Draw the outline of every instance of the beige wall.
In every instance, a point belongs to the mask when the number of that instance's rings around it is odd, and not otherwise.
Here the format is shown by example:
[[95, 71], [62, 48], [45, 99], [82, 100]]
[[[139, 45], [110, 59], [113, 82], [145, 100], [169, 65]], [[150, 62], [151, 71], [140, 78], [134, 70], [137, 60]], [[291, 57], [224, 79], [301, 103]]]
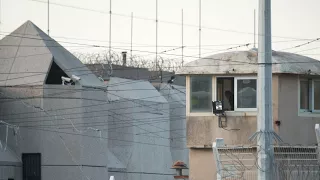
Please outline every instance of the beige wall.
[[189, 179], [192, 180], [215, 180], [216, 178], [216, 166], [213, 154], [211, 149], [190, 149], [189, 154], [189, 169]]
[[317, 143], [314, 129], [316, 123], [320, 123], [320, 114], [307, 115], [299, 113], [299, 108], [298, 104], [299, 100], [299, 79], [298, 75], [283, 75], [285, 74], [279, 76], [279, 119], [281, 123], [279, 130], [279, 134], [285, 143], [294, 144], [312, 145]]
[[[226, 130], [218, 127], [218, 117], [213, 115], [212, 113], [200, 114], [194, 114], [189, 112], [189, 100], [190, 94], [189, 90], [190, 84], [188, 81], [189, 79], [187, 76], [187, 109], [187, 145], [190, 149], [189, 155], [190, 171], [189, 170], [190, 179], [202, 180], [212, 179], [216, 179], [216, 169], [215, 162], [212, 150], [212, 143], [217, 138], [224, 138], [225, 144], [232, 145], [247, 145], [256, 143], [254, 142], [249, 142], [249, 137], [255, 133], [257, 129], [257, 121], [256, 112], [235, 112], [227, 113], [228, 119]], [[279, 76], [274, 74], [273, 79], [273, 117], [274, 121], [278, 120], [279, 104], [278, 100], [279, 94]], [[213, 90], [215, 90], [215, 79], [213, 76]], [[275, 131], [278, 131], [278, 127], [274, 125]], [[236, 131], [229, 129], [240, 129]], [[213, 100], [215, 98], [213, 94]]]
[[[192, 148], [193, 147], [207, 147], [211, 148], [212, 142], [217, 138], [224, 138], [226, 144], [232, 144], [241, 145], [253, 143], [248, 141], [248, 138], [256, 131], [257, 127], [257, 123], [256, 112], [233, 112], [227, 113], [227, 127], [224, 129], [218, 127], [218, 117], [210, 113], [202, 114], [190, 113], [187, 107], [187, 146]], [[273, 117], [274, 121], [278, 120], [278, 106], [279, 86], [278, 88], [279, 80], [279, 76], [274, 74], [273, 79]], [[190, 85], [187, 81], [187, 105], [188, 107], [190, 94], [189, 89]], [[274, 126], [275, 130], [278, 131], [277, 126]], [[230, 130], [231, 129], [240, 129], [238, 130]], [[189, 80], [189, 78], [186, 79]], [[215, 90], [215, 88], [212, 89]], [[221, 119], [224, 120], [224, 118]]]

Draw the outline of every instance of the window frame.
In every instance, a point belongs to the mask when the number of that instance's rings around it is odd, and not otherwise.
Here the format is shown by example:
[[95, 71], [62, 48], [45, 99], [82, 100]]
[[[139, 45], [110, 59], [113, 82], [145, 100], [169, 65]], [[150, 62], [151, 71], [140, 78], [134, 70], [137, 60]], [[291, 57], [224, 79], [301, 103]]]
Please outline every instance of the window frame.
[[312, 109], [311, 107], [312, 112], [319, 113], [320, 113], [320, 109], [316, 110], [314, 104], [315, 96], [314, 92], [315, 94], [315, 84], [314, 86], [315, 81], [316, 81], [320, 82], [320, 79], [318, 78], [314, 78], [316, 79], [312, 79], [312, 86], [311, 93], [312, 91], [311, 103], [312, 107], [311, 105]]
[[[298, 101], [299, 112], [304, 113], [320, 113], [320, 109], [318, 110], [315, 109], [314, 104], [314, 96], [315, 98], [314, 92], [315, 94], [314, 87], [315, 87], [314, 82], [316, 81], [320, 82], [320, 78], [299, 78], [298, 94], [298, 98], [299, 102]], [[301, 109], [301, 81], [305, 81], [308, 82], [308, 100], [309, 105], [308, 109]]]
[[192, 78], [195, 77], [208, 77], [210, 80], [210, 91], [211, 95], [210, 104], [211, 104], [213, 97], [212, 99], [213, 95], [213, 82], [214, 84], [213, 80], [212, 75], [190, 75], [189, 82], [190, 82], [189, 89], [190, 93], [189, 94], [189, 112], [192, 113], [212, 113], [212, 107], [210, 107], [208, 111], [204, 111], [194, 110], [192, 108]]
[[[257, 82], [257, 77], [255, 76], [240, 76], [238, 77], [234, 77], [234, 111], [244, 112], [245, 111], [249, 112], [253, 111], [257, 111], [257, 107], [255, 108], [238, 108], [237, 105], [238, 90], [237, 81], [240, 80], [244, 80], [249, 79], [256, 80], [256, 86], [258, 85]], [[258, 100], [257, 95], [256, 93], [256, 100], [257, 102]], [[258, 104], [256, 101], [256, 107]], [[256, 92], [257, 92], [257, 86], [256, 88]]]
[[[213, 95], [214, 95], [214, 99], [215, 101], [218, 100], [218, 81], [219, 77], [221, 79], [233, 79], [234, 82], [235, 81], [235, 77], [233, 76], [217, 76], [216, 75], [215, 80], [214, 84], [215, 82], [215, 87]], [[235, 106], [234, 104], [233, 111], [225, 111], [228, 112], [235, 112]], [[233, 87], [233, 91], [235, 90], [234, 83], [233, 81], [232, 87]]]
[[[299, 106], [299, 111], [302, 112], [310, 112], [310, 107], [312, 107], [312, 97], [310, 97], [310, 94], [312, 94], [312, 92], [310, 92], [310, 84], [311, 86], [311, 90], [313, 85], [311, 84], [310, 83], [308, 79], [306, 78], [302, 78], [304, 79], [299, 79], [299, 103], [298, 102]], [[302, 80], [304, 82], [309, 82], [308, 85], [308, 109], [302, 109], [301, 106], [301, 84]]]

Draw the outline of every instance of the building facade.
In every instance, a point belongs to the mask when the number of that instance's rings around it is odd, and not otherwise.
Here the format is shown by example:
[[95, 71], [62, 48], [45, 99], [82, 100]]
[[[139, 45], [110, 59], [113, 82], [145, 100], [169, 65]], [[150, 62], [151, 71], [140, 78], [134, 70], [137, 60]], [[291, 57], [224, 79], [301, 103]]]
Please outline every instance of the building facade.
[[[212, 179], [216, 179], [216, 166], [212, 150], [212, 143], [217, 138], [223, 138], [226, 145], [251, 145], [256, 143], [248, 140], [256, 131], [257, 127], [257, 100], [256, 96], [257, 86], [257, 50], [253, 49], [248, 51], [243, 51], [223, 53], [211, 56], [188, 63], [177, 73], [181, 75], [186, 75], [186, 97], [187, 145], [190, 150], [189, 154], [190, 170], [190, 178], [199, 180]], [[294, 144], [311, 145], [317, 143], [314, 128], [315, 124], [320, 122], [320, 116], [318, 109], [320, 91], [319, 87], [320, 64], [317, 60], [300, 55], [282, 52], [272, 51], [273, 68], [272, 87], [273, 115], [274, 130], [282, 139], [284, 143]], [[212, 102], [217, 100], [222, 101], [227, 116], [220, 118], [212, 113]]]
[[185, 127], [177, 127], [185, 125], [185, 99], [178, 98], [186, 94], [181, 90], [177, 91], [168, 85], [158, 91], [149, 81], [133, 80], [113, 77], [104, 83], [74, 56], [30, 21], [28, 21], [0, 41], [0, 118], [0, 179], [42, 179], [46, 180], [63, 179], [103, 180], [108, 179], [112, 175], [118, 180], [146, 180], [150, 179], [161, 180], [172, 180], [175, 171], [170, 169], [173, 162], [179, 160], [188, 161], [188, 151], [185, 147]]

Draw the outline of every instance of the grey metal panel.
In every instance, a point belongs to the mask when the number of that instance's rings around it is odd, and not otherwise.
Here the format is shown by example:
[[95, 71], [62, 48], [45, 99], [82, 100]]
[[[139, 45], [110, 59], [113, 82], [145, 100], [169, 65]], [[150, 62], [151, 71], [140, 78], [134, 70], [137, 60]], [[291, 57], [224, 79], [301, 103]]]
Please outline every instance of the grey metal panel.
[[[115, 99], [119, 99], [123, 98], [140, 100], [141, 99], [145, 101], [149, 101], [165, 103], [167, 102], [166, 100], [149, 82], [140, 80], [136, 81], [128, 79], [125, 79], [113, 77], [114, 78], [111, 78], [107, 85], [110, 92], [109, 94], [115, 98]], [[112, 95], [117, 92], [117, 95]]]

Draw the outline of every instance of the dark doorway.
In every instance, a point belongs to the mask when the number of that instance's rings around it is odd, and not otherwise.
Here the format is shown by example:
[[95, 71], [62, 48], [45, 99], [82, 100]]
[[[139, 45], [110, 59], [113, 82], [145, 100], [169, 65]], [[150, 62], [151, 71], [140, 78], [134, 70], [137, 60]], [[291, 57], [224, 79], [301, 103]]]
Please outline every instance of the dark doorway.
[[53, 84], [60, 85], [62, 84], [62, 80], [61, 78], [62, 76], [67, 77], [68, 77], [66, 73], [53, 61], [49, 72], [47, 76], [46, 83], [47, 84]]
[[24, 153], [23, 155], [22, 153], [23, 171], [23, 180], [41, 180], [41, 154], [39, 153]]

